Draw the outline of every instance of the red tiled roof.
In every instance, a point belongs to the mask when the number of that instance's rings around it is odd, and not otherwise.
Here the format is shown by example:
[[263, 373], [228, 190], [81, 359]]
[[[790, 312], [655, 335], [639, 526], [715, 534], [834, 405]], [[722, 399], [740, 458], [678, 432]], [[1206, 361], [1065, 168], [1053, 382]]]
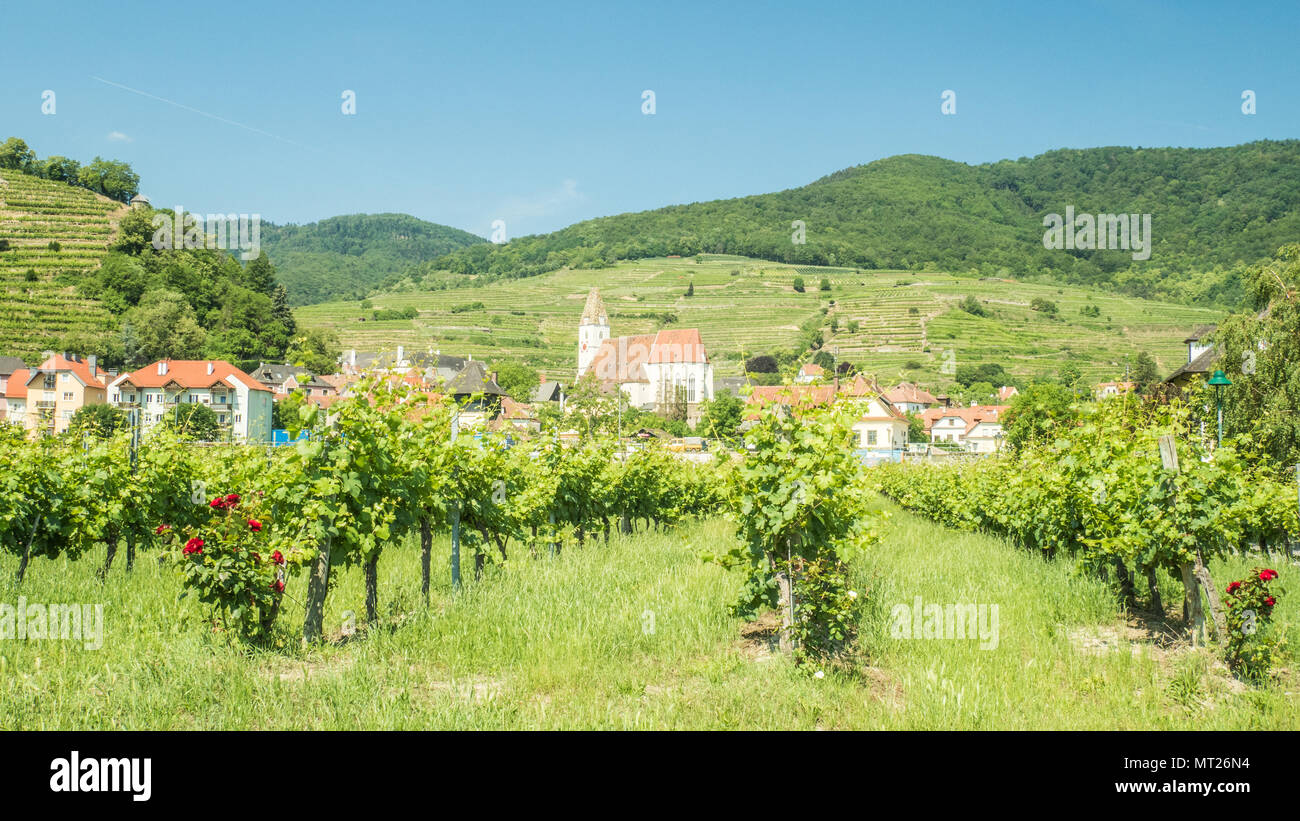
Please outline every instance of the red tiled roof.
[[[76, 361], [70, 360], [61, 355], [55, 354], [41, 364], [40, 369], [50, 371], [69, 371], [76, 375], [82, 383], [88, 387], [105, 388], [105, 383], [90, 371], [88, 363], [84, 361]], [[101, 373], [96, 368], [96, 373]]]
[[937, 402], [935, 397], [915, 384], [903, 382], [886, 392], [885, 396], [886, 400], [892, 403], [917, 404], [933, 404]]
[[666, 363], [707, 363], [708, 359], [698, 328], [661, 330], [655, 336], [649, 361], [653, 364]]
[[979, 406], [960, 408], [931, 408], [924, 411], [921, 415], [926, 431], [929, 432], [934, 424], [944, 417], [954, 417], [962, 419], [965, 424], [965, 432], [968, 432], [981, 422], [997, 422], [1002, 413], [1008, 410], [1010, 406], [1002, 405], [994, 406]]
[[[157, 362], [126, 375], [124, 381], [138, 388], [160, 388], [173, 382], [184, 388], [207, 388], [219, 383], [228, 384], [227, 377], [232, 377], [252, 390], [272, 392], [259, 382], [227, 362], [216, 360], [163, 360], [167, 364], [166, 373], [159, 375]], [[213, 373], [207, 373], [208, 364], [213, 365]]]
[[27, 382], [30, 371], [27, 369], [18, 369], [11, 374], [8, 380], [5, 394], [6, 398], [26, 398], [27, 394]]
[[621, 384], [632, 382], [644, 382], [648, 381], [643, 365], [649, 361], [655, 338], [653, 335], [636, 335], [605, 339], [595, 353], [589, 368], [601, 382], [615, 382]]
[[825, 373], [824, 368], [814, 363], [804, 363], [801, 368], [801, 375], [806, 376], [821, 376]]

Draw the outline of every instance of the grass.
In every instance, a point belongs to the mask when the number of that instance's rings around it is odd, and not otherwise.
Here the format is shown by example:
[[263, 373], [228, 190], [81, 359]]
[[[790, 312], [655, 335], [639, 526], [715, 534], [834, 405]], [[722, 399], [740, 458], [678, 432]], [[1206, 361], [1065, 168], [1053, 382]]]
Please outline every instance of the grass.
[[[1185, 336], [1196, 325], [1219, 321], [1222, 311], [1143, 300], [1079, 287], [1015, 282], [936, 273], [796, 267], [733, 256], [702, 255], [700, 259], [645, 259], [592, 270], [562, 270], [536, 277], [441, 290], [386, 293], [371, 298], [375, 309], [415, 307], [420, 313], [415, 319], [374, 322], [358, 302], [325, 303], [295, 310], [300, 325], [336, 328], [346, 350], [425, 349], [489, 359], [518, 359], [543, 369], [549, 378], [571, 379], [575, 373], [578, 320], [590, 287], [601, 287], [614, 335], [648, 333], [664, 325], [645, 314], [676, 314], [675, 327], [699, 327], [718, 376], [739, 375], [745, 357], [796, 345], [804, 322], [821, 322], [829, 349], [890, 384], [902, 378], [935, 386], [952, 383], [943, 366], [995, 362], [1021, 377], [1054, 376], [1065, 361], [1077, 361], [1088, 380], [1114, 379], [1142, 350], [1153, 354], [1163, 374], [1186, 361]], [[980, 299], [991, 316], [978, 318], [955, 308], [967, 294]], [[1056, 303], [1060, 313], [1055, 318], [1030, 308], [1031, 300], [1040, 297]], [[452, 308], [482, 301], [482, 309], [454, 312]], [[806, 292], [793, 291], [794, 277], [804, 277]], [[1084, 316], [1083, 307], [1097, 305], [1100, 316]], [[830, 292], [817, 290], [823, 276], [833, 285]], [[466, 279], [449, 275], [444, 279], [463, 284]], [[831, 333], [830, 319], [838, 321], [839, 331]], [[683, 295], [693, 281], [694, 297]]]
[[[55, 181], [45, 180], [6, 169], [0, 176], [0, 238], [8, 241], [11, 249], [0, 253], [0, 354], [17, 355], [35, 362], [43, 350], [56, 348], [68, 336], [99, 333], [112, 326], [111, 315], [98, 300], [80, 295], [75, 286], [86, 273], [99, 267], [126, 206], [86, 190]], [[59, 242], [59, 251], [50, 247], [51, 241]]]
[[[699, 561], [699, 552], [723, 549], [731, 530], [721, 521], [690, 522], [669, 533], [642, 533], [567, 550], [557, 559], [519, 557], [454, 595], [440, 572], [428, 611], [418, 606], [418, 555], [410, 542], [387, 550], [380, 563], [382, 625], [344, 640], [339, 634], [350, 610], [364, 610], [361, 572], [346, 572], [330, 595], [326, 624], [333, 640], [317, 650], [300, 650], [292, 634], [302, 610], [292, 601], [283, 616], [284, 649], [247, 651], [230, 646], [201, 624], [196, 602], [176, 601], [177, 579], [146, 554], [129, 577], [117, 566], [104, 586], [94, 579], [95, 559], [35, 561], [20, 592], [10, 586], [0, 601], [105, 603], [104, 647], [91, 651], [72, 641], [0, 641], [0, 724], [6, 729], [417, 729], [771, 729], [1300, 728], [1300, 702], [1293, 672], [1268, 687], [1250, 688], [1229, 679], [1210, 651], [1156, 641], [1118, 615], [1112, 593], [1097, 580], [1079, 577], [1068, 562], [1049, 563], [987, 536], [948, 531], [881, 502], [893, 512], [888, 537], [855, 564], [856, 583], [869, 603], [860, 634], [867, 657], [853, 672], [829, 670], [820, 681], [771, 651], [760, 626], [744, 624], [726, 613], [739, 590], [740, 576]], [[962, 641], [890, 639], [889, 609], [920, 594], [926, 602], [999, 604], [999, 643], [993, 651]], [[1292, 626], [1300, 620], [1300, 600], [1283, 597], [1277, 617]], [[1214, 566], [1216, 582], [1244, 572], [1249, 562]], [[1295, 589], [1296, 567], [1277, 561], [1283, 586]], [[301, 602], [304, 580], [295, 579], [288, 594]], [[0, 572], [11, 580], [15, 562], [8, 555]], [[446, 556], [445, 537], [434, 548]]]

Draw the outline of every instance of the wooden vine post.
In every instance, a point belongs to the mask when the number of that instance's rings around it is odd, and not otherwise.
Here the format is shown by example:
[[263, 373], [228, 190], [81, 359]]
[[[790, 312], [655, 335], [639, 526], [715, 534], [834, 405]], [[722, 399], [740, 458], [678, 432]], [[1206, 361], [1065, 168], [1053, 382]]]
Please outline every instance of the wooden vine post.
[[[1192, 565], [1185, 562], [1180, 565], [1180, 571], [1185, 590], [1184, 612], [1192, 627], [1192, 645], [1204, 645], [1206, 624], [1201, 594], [1202, 587], [1211, 607], [1213, 635], [1217, 639], [1226, 635], [1226, 619], [1223, 614], [1217, 591], [1205, 565], [1202, 552], [1198, 545]], [[1158, 441], [1163, 468], [1176, 476], [1180, 471], [1175, 441], [1173, 435], [1162, 435]]]

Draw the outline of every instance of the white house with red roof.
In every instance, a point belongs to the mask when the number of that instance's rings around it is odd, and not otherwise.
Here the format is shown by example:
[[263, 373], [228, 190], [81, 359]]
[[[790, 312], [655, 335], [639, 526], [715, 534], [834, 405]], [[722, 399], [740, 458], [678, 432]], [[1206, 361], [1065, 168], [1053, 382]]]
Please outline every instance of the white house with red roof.
[[922, 413], [921, 417], [932, 442], [950, 442], [961, 446], [967, 450], [979, 453], [997, 453], [1001, 448], [1003, 433], [1001, 418], [1010, 407], [1005, 405], [984, 406], [976, 405], [968, 407], [942, 407], [932, 408]]
[[213, 410], [220, 425], [230, 430], [235, 441], [270, 442], [273, 396], [271, 391], [255, 379], [227, 362], [216, 360], [161, 360], [136, 371], [119, 376], [109, 384], [109, 401], [120, 409], [140, 412], [142, 430], [149, 430], [180, 404], [202, 403]]
[[678, 401], [685, 403], [688, 422], [694, 424], [699, 419], [701, 403], [714, 398], [713, 369], [698, 329], [666, 329], [650, 334], [611, 338], [608, 317], [597, 287], [589, 293], [580, 322], [577, 359], [579, 379], [590, 371], [606, 389], [623, 391], [632, 407], [661, 410]]
[[885, 398], [899, 411], [904, 414], [911, 413], [919, 414], [938, 404], [938, 400], [931, 394], [913, 383], [902, 382], [885, 392]]
[[825, 378], [825, 369], [821, 366], [814, 363], [804, 363], [801, 367], [795, 382], [806, 384], [815, 382]]

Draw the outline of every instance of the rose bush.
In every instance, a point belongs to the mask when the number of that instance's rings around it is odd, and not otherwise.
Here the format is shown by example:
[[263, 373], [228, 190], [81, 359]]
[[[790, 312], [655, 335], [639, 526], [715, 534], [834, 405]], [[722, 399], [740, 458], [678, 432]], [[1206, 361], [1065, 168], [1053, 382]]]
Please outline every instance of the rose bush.
[[1225, 649], [1226, 660], [1230, 668], [1243, 678], [1259, 681], [1267, 676], [1284, 645], [1286, 639], [1273, 628], [1272, 617], [1276, 603], [1276, 596], [1269, 586], [1279, 577], [1275, 570], [1257, 567], [1244, 579], [1231, 582], [1226, 589], [1225, 603], [1228, 631], [1228, 638]]
[[155, 531], [175, 544], [172, 555], [185, 589], [181, 597], [194, 593], [209, 608], [215, 623], [245, 641], [260, 641], [269, 638], [280, 610], [286, 572], [290, 566], [283, 553], [277, 549], [264, 559], [261, 552], [272, 546], [263, 521], [252, 515], [253, 511], [243, 505], [238, 493], [215, 497], [209, 504], [209, 521], [195, 532], [183, 535], [164, 523]]

